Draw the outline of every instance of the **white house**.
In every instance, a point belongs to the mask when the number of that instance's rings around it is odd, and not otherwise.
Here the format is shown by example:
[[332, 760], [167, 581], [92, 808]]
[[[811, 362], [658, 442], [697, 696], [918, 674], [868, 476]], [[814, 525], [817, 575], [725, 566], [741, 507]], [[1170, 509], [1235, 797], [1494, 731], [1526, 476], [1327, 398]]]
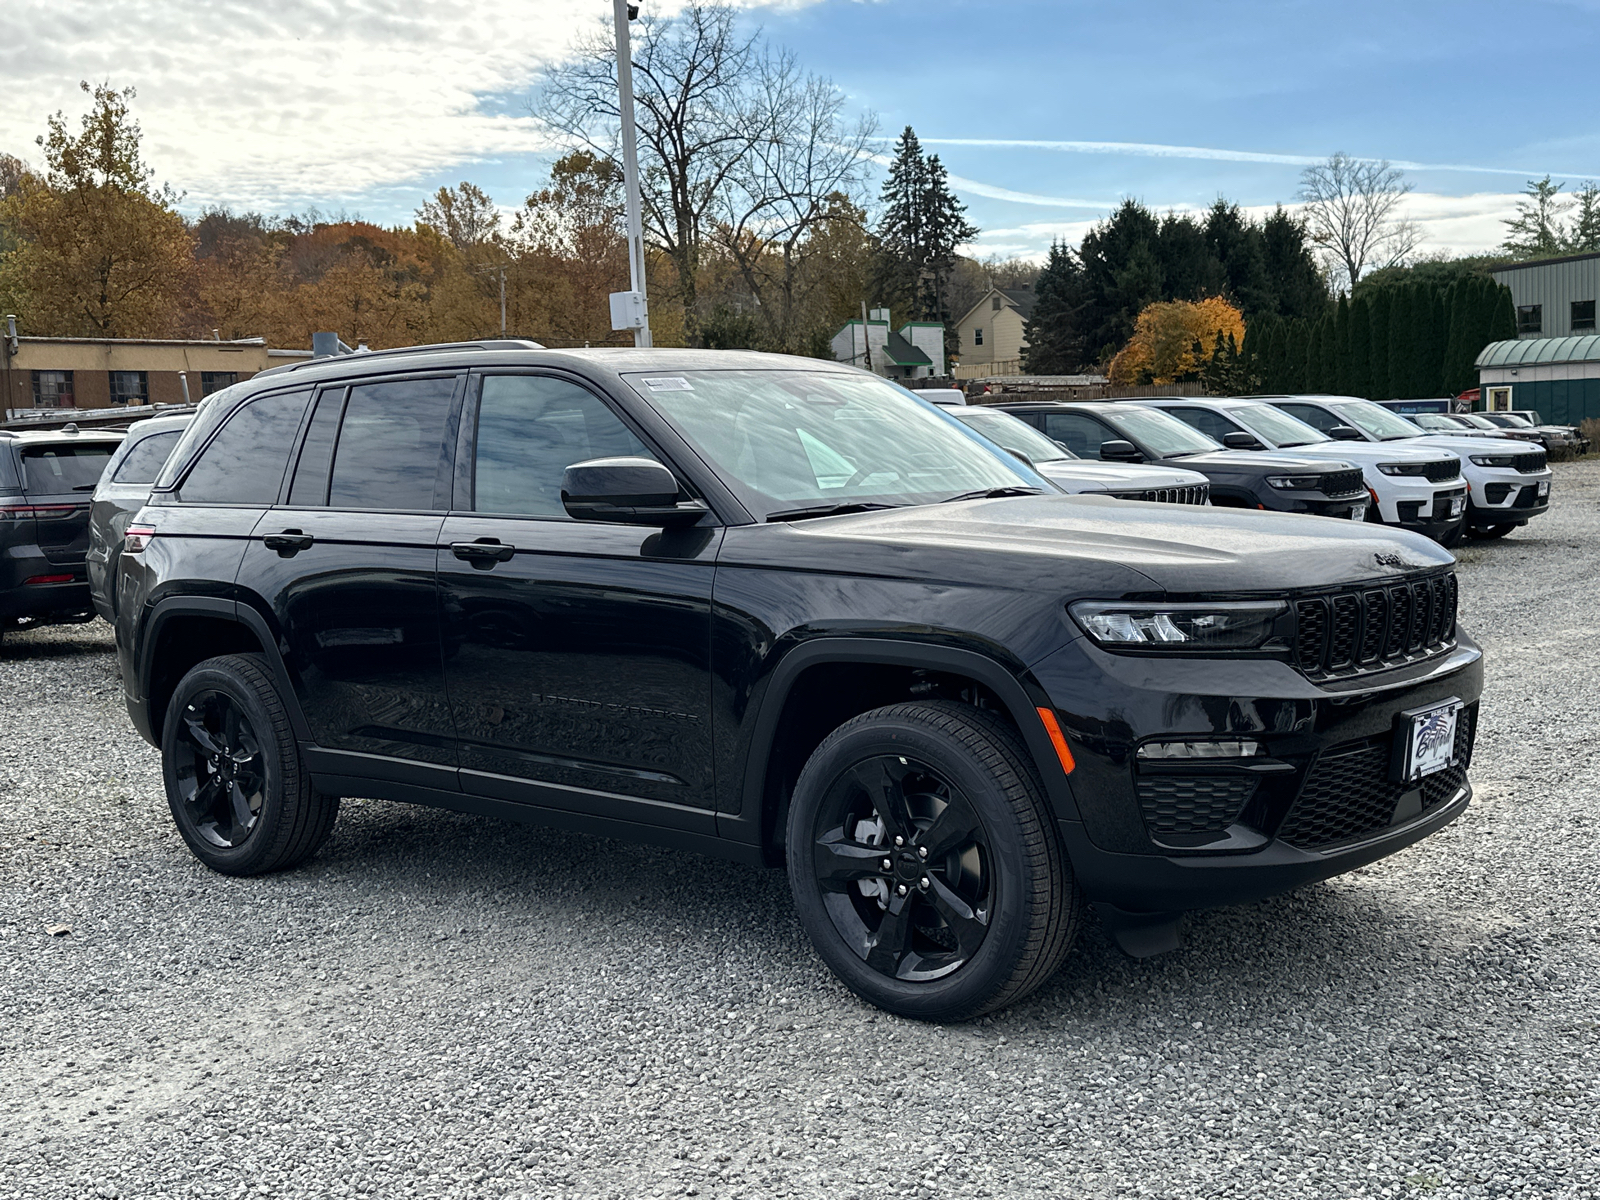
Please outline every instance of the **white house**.
[[944, 327], [938, 322], [908, 322], [897, 331], [891, 328], [888, 309], [874, 309], [869, 312], [867, 321], [853, 320], [846, 323], [832, 338], [831, 345], [836, 360], [867, 367], [869, 350], [872, 371], [890, 378], [920, 378], [946, 375], [944, 352]]

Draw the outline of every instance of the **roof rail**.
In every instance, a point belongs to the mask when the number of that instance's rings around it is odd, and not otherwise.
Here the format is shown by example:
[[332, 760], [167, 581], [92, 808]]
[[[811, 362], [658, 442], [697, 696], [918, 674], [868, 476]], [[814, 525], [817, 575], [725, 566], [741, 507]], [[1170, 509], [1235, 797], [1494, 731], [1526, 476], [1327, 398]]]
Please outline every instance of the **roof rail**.
[[331, 355], [301, 361], [272, 368], [258, 374], [285, 373], [333, 362], [341, 362], [347, 358], [364, 360], [380, 357], [396, 357], [417, 354], [449, 351], [507, 349], [546, 349], [543, 345], [530, 339], [516, 338], [497, 338], [474, 341], [428, 344], [373, 351], [359, 350], [347, 354]]

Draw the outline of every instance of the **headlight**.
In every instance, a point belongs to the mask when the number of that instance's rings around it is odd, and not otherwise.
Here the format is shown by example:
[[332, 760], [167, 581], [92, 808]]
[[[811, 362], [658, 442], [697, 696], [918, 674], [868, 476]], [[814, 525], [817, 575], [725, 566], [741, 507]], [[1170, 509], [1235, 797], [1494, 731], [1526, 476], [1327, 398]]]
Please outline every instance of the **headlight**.
[[1425, 476], [1428, 463], [1380, 463], [1377, 468], [1381, 473], [1391, 476]]
[[1095, 643], [1117, 649], [1250, 650], [1262, 648], [1272, 637], [1288, 607], [1285, 601], [1157, 603], [1078, 601], [1068, 607], [1073, 617]]
[[1296, 476], [1279, 476], [1267, 478], [1267, 483], [1274, 488], [1285, 490], [1309, 490], [1318, 488], [1323, 480], [1321, 475], [1298, 475]]
[[1514, 467], [1519, 456], [1506, 454], [1476, 454], [1470, 456], [1470, 461], [1478, 466], [1487, 467]]

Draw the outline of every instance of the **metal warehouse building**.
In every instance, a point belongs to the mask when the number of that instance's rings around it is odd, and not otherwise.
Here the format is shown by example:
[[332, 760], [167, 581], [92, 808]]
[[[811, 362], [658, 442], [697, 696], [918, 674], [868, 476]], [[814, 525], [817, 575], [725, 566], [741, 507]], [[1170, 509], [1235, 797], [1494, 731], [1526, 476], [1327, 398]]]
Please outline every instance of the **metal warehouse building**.
[[1575, 425], [1588, 418], [1600, 418], [1600, 335], [1589, 335], [1496, 341], [1485, 347], [1476, 360], [1485, 407], [1493, 411], [1536, 410], [1545, 421]]
[[1586, 253], [1504, 266], [1491, 271], [1492, 278], [1510, 290], [1516, 307], [1518, 336], [1525, 338], [1560, 338], [1568, 335], [1596, 332], [1596, 301], [1600, 294], [1600, 253]]

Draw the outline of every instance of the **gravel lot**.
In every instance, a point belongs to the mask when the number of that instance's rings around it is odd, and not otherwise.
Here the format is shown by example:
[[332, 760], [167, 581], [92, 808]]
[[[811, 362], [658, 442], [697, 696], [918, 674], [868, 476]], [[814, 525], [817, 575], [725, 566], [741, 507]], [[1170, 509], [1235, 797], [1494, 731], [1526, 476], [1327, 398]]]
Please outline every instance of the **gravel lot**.
[[1449, 830], [1372, 868], [1268, 902], [1188, 917], [1185, 949], [1146, 963], [1125, 959], [1092, 923], [1056, 979], [1022, 1006], [964, 1027], [932, 1028], [877, 1014], [834, 983], [803, 941], [781, 873], [395, 804], [348, 802], [330, 845], [305, 870], [246, 882], [210, 874], [183, 848], [164, 806], [156, 754], [133, 734], [120, 705], [109, 629], [102, 624], [7, 637], [0, 666], [0, 1197], [31, 1197], [994, 1196], [1590, 1197], [1600, 1195], [1600, 918], [1595, 901], [1600, 662], [1592, 596], [1600, 553], [1600, 462], [1556, 465], [1557, 509], [1503, 542], [1463, 548], [1463, 619], [1491, 655], [1471, 810]]

